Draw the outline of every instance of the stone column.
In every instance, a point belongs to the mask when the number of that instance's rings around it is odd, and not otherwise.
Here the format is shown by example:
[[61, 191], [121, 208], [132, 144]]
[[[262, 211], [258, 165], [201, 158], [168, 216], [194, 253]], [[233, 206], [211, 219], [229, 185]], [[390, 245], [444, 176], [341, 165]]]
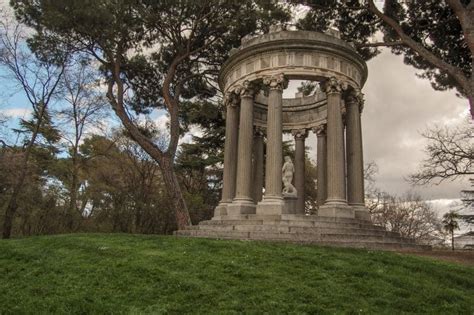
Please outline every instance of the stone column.
[[263, 140], [264, 134], [262, 128], [256, 126], [254, 137], [254, 145], [253, 158], [254, 156], [253, 165], [253, 176], [254, 190], [253, 188], [254, 196], [254, 202], [257, 203], [262, 200], [264, 179], [264, 138]]
[[370, 215], [368, 211], [365, 207], [364, 196], [364, 175], [362, 135], [361, 124], [361, 109], [363, 102], [363, 94], [358, 90], [352, 90], [346, 100], [346, 123], [347, 127], [346, 136], [347, 148], [346, 146], [347, 160], [348, 203], [355, 208], [355, 217], [366, 220], [370, 220]]
[[296, 214], [305, 214], [305, 140], [307, 133], [305, 129], [300, 130], [293, 130], [292, 133], [295, 138], [295, 187], [297, 192], [296, 209]]
[[258, 204], [257, 211], [258, 214], [282, 214], [284, 206], [282, 195], [282, 106], [282, 96], [283, 90], [287, 85], [287, 81], [283, 74], [268, 76], [263, 79], [263, 83], [269, 87], [267, 122], [267, 139], [265, 185], [265, 194], [263, 200]]
[[326, 125], [321, 125], [314, 130], [317, 136], [317, 202], [318, 206], [322, 206], [325, 202], [327, 198], [327, 159], [326, 136]]
[[214, 215], [215, 216], [227, 215], [227, 207], [232, 201], [235, 196], [237, 161], [235, 157], [237, 153], [238, 134], [239, 114], [239, 99], [237, 94], [233, 91], [227, 93], [225, 97], [226, 111], [225, 147], [224, 148], [224, 163], [223, 184], [221, 201], [215, 210]]
[[347, 204], [345, 193], [345, 176], [344, 153], [344, 132], [341, 113], [341, 99], [342, 85], [335, 77], [331, 77], [325, 84], [325, 90], [327, 97], [327, 199], [325, 205], [319, 208], [318, 215], [336, 217], [345, 217], [354, 218], [354, 212]]
[[227, 208], [228, 215], [238, 215], [255, 213], [255, 205], [253, 201], [252, 182], [252, 160], [253, 138], [253, 109], [254, 90], [249, 81], [245, 81], [243, 85], [240, 88], [240, 99], [241, 97], [240, 108], [239, 137], [237, 157], [233, 156], [238, 159], [237, 169], [236, 195], [232, 203]]

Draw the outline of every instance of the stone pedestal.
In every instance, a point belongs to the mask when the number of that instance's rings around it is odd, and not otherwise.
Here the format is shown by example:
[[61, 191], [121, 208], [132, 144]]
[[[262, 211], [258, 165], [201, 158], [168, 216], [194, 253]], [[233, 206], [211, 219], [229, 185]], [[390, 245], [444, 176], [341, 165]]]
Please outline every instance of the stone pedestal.
[[283, 214], [300, 214], [297, 208], [298, 202], [298, 197], [294, 196], [284, 196], [284, 203]]
[[328, 205], [324, 205], [318, 208], [318, 216], [324, 217], [345, 218], [355, 218], [355, 212], [353, 208], [347, 205], [330, 204]]
[[371, 218], [369, 210], [364, 206], [353, 206], [353, 207], [355, 214], [355, 218], [361, 220], [367, 221], [371, 221]]

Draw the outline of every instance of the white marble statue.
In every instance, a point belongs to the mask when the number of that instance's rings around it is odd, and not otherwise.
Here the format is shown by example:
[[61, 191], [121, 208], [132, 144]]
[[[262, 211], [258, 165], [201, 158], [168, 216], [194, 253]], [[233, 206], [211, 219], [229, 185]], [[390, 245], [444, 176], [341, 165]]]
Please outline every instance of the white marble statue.
[[294, 165], [290, 157], [289, 156], [285, 156], [285, 163], [283, 164], [282, 171], [282, 181], [284, 186], [283, 190], [283, 194], [287, 196], [296, 196], [297, 194], [296, 188], [292, 185], [293, 175], [295, 171]]

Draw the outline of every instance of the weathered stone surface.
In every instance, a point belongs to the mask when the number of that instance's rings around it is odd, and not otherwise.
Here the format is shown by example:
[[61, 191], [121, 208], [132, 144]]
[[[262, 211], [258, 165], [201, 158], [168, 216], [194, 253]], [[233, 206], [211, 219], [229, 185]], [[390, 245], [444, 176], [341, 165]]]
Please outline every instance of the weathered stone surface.
[[202, 222], [198, 225], [174, 233], [178, 236], [213, 238], [277, 241], [304, 243], [310, 243], [322, 245], [391, 250], [408, 249], [422, 249], [429, 250], [430, 247], [415, 244], [413, 240], [400, 237], [399, 233], [386, 231], [380, 226], [374, 225], [367, 221], [355, 219], [286, 214], [278, 215], [265, 215], [251, 214], [236, 216], [223, 216], [217, 219]]
[[[363, 157], [361, 124], [362, 96], [361, 90], [367, 77], [367, 66], [352, 46], [338, 38], [315, 32], [274, 30], [269, 34], [245, 38], [222, 67], [219, 79], [220, 86], [226, 96], [227, 111], [223, 197], [212, 219], [175, 233], [179, 236], [300, 242], [339, 246], [392, 249], [397, 248], [417, 248], [414, 243], [371, 223], [369, 211], [364, 207]], [[309, 130], [316, 131], [318, 140], [317, 156], [318, 170], [318, 215], [304, 215], [304, 167], [305, 151], [304, 140]], [[290, 79], [306, 79], [320, 82], [316, 92], [308, 96], [299, 95], [294, 99], [283, 99], [282, 94]], [[283, 132], [290, 132], [295, 136], [295, 165], [288, 156], [282, 162], [282, 146]], [[266, 151], [264, 147], [264, 130], [266, 135]], [[282, 178], [284, 183], [284, 194], [282, 190]], [[262, 198], [263, 185], [266, 192]], [[267, 155], [263, 164], [264, 151]]]

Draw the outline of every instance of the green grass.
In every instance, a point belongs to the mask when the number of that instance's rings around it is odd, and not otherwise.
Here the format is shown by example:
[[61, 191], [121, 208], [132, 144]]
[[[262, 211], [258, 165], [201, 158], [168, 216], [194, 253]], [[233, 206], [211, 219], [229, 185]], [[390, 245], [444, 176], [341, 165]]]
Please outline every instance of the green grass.
[[0, 241], [0, 314], [151, 314], [187, 313], [210, 314], [265, 313], [269, 314], [302, 313], [361, 313], [384, 314], [417, 313], [440, 314], [474, 314], [474, 268], [422, 258], [377, 251], [342, 249], [275, 243], [194, 239], [180, 239], [162, 236], [81, 234], [29, 238], [16, 240]]

